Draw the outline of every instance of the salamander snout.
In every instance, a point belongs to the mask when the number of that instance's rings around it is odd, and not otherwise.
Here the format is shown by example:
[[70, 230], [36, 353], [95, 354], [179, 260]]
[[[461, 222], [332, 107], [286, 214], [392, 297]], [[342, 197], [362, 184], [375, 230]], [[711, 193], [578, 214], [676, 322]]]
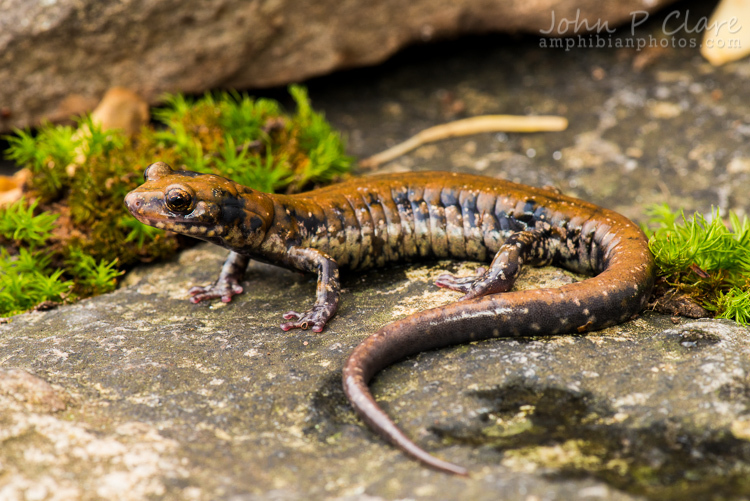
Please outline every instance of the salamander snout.
[[143, 202], [141, 197], [135, 192], [130, 192], [125, 196], [124, 202], [128, 210], [132, 213], [140, 208]]

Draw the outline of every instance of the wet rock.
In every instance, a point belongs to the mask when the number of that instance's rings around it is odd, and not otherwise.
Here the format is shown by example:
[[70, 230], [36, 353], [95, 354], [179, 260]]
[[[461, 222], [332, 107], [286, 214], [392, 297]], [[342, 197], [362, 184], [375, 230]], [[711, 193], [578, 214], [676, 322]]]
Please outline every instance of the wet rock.
[[0, 18], [0, 81], [4, 82], [0, 98], [0, 131], [37, 124], [43, 119], [58, 121], [92, 109], [111, 85], [125, 86], [153, 103], [165, 92], [199, 93], [216, 87], [253, 88], [289, 83], [338, 69], [376, 64], [406, 45], [465, 34], [497, 31], [538, 33], [551, 27], [553, 10], [557, 21], [568, 20], [581, 26], [612, 27], [632, 19], [632, 11], [654, 11], [670, 0], [598, 2], [590, 0], [545, 0], [541, 2], [464, 0], [451, 2], [428, 0], [401, 2], [348, 2], [344, 7], [336, 1], [305, 3], [287, 1], [259, 3], [229, 0], [218, 2], [65, 0], [42, 3], [19, 0], [5, 0]]

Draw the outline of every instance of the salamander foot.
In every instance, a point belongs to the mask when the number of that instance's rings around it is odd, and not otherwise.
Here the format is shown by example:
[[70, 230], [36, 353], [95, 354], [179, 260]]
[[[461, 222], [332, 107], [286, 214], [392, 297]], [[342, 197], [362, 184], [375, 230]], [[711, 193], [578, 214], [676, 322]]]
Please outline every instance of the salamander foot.
[[[444, 274], [439, 276], [435, 283], [437, 286], [465, 293], [461, 300], [465, 300], [472, 299], [495, 293], [507, 292], [512, 288], [516, 274], [508, 277], [503, 273], [502, 267], [494, 270], [488, 270], [483, 267], [479, 267], [474, 275], [464, 277], [460, 277], [450, 274]], [[519, 269], [516, 265], [515, 270]]]
[[459, 292], [467, 293], [473, 289], [473, 285], [480, 279], [483, 277], [486, 272], [486, 268], [482, 267], [478, 267], [474, 275], [462, 277], [455, 276], [455, 275], [446, 273], [441, 275], [436, 279], [435, 283], [438, 287], [445, 288]]
[[285, 331], [295, 328], [299, 328], [305, 330], [309, 328], [314, 332], [321, 332], [330, 318], [334, 315], [335, 311], [334, 307], [327, 305], [315, 305], [313, 308], [300, 314], [291, 310], [283, 315], [284, 320], [293, 320], [292, 322], [288, 322], [281, 324], [281, 328]]
[[188, 293], [191, 295], [190, 302], [194, 303], [198, 303], [205, 300], [219, 298], [224, 302], [230, 302], [233, 296], [243, 292], [243, 288], [236, 280], [220, 280], [214, 284], [209, 286], [196, 286], [189, 289]]

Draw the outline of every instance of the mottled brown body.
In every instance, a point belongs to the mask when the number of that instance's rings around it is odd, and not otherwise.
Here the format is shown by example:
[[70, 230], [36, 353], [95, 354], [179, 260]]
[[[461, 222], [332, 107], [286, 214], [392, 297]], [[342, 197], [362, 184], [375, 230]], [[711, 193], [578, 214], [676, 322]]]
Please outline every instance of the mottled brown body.
[[[226, 301], [242, 290], [238, 283], [250, 258], [319, 275], [315, 306], [305, 313], [287, 312], [282, 329], [311, 327], [318, 332], [335, 313], [339, 298], [338, 268], [359, 269], [385, 266], [388, 262], [451, 257], [492, 262], [473, 277], [441, 276], [436, 284], [466, 293], [463, 301], [418, 313], [389, 325], [364, 341], [349, 357], [343, 372], [344, 389], [359, 415], [377, 432], [415, 458], [443, 471], [465, 475], [466, 470], [428, 455], [405, 437], [374, 401], [366, 385], [376, 372], [400, 359], [425, 350], [491, 337], [545, 335], [590, 331], [625, 321], [642, 309], [653, 285], [654, 264], [644, 235], [632, 222], [617, 213], [554, 192], [483, 177], [451, 173], [413, 173], [361, 178], [311, 192], [292, 196], [263, 194], [216, 176], [174, 171], [160, 162], [147, 168], [145, 184], [129, 194], [125, 201], [132, 213], [143, 222], [209, 240], [232, 250], [215, 285], [192, 289], [193, 301], [219, 297]], [[541, 265], [550, 263], [596, 277], [555, 289], [509, 292], [523, 264]]]
[[[509, 235], [544, 222], [554, 226], [571, 219], [568, 214], [577, 204], [595, 211], [595, 206], [547, 191], [489, 178], [454, 173], [428, 172], [360, 178], [319, 190], [294, 196], [276, 196], [277, 208], [283, 207], [283, 214], [277, 213], [272, 228], [297, 229], [300, 244], [321, 250], [336, 260], [340, 267], [359, 269], [384, 266], [387, 262], [431, 258], [449, 257], [482, 261], [491, 259]], [[569, 258], [578, 251], [561, 249], [571, 267], [591, 271], [590, 263], [574, 264]], [[290, 238], [282, 229], [281, 239]]]

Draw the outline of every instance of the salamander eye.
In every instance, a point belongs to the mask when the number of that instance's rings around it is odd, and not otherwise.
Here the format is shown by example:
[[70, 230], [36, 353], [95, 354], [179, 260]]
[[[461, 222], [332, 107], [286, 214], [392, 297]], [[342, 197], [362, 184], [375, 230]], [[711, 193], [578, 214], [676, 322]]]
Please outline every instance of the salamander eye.
[[173, 173], [174, 172], [169, 165], [163, 162], [156, 162], [146, 167], [144, 171], [144, 181], [148, 181], [155, 180]]
[[181, 213], [188, 213], [191, 209], [193, 198], [189, 192], [181, 188], [172, 188], [166, 193], [165, 200], [167, 207], [174, 212]]

